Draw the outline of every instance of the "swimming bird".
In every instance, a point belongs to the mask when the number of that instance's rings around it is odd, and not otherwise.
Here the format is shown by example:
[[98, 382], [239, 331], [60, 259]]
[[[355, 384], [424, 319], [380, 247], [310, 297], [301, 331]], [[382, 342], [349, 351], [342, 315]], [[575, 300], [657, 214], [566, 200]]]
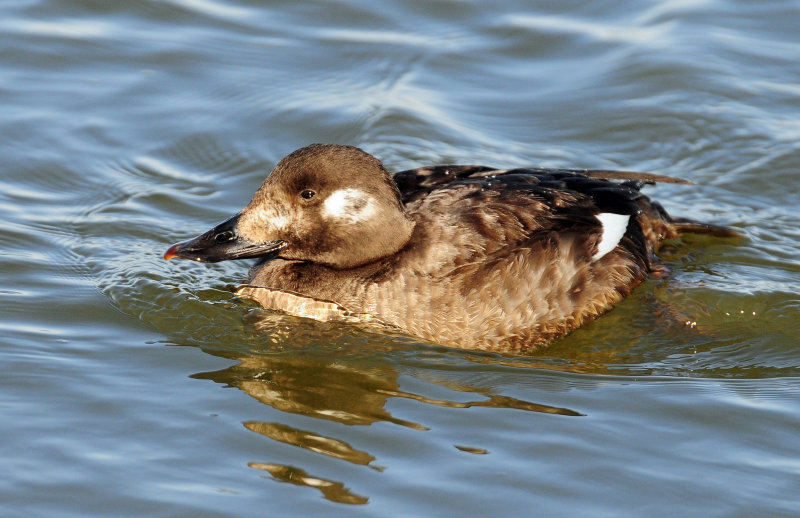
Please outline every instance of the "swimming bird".
[[279, 162], [242, 211], [202, 235], [170, 247], [164, 256], [208, 262], [259, 257], [248, 282], [237, 291], [239, 296], [253, 299], [266, 309], [324, 321], [342, 321], [387, 329], [446, 346], [509, 353], [527, 353], [602, 315], [629, 294], [657, 265], [654, 253], [662, 242], [688, 232], [734, 235], [726, 228], [670, 217], [662, 207], [639, 191], [645, 184], [690, 182], [660, 175], [616, 171], [526, 168], [505, 170], [475, 165], [438, 165], [389, 174], [379, 160], [356, 146], [313, 144], [289, 154]]

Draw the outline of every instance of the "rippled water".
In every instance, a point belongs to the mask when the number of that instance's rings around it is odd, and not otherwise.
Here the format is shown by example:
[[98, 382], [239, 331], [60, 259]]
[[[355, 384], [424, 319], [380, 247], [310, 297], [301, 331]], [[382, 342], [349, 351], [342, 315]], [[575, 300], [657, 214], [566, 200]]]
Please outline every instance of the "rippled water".
[[[795, 516], [800, 514], [800, 259], [797, 205], [800, 200], [800, 13], [793, 2], [696, 1], [522, 2], [271, 2], [204, 0], [122, 2], [33, 0], [6, 4], [0, 23], [0, 180], [2, 311], [0, 462], [0, 516], [229, 516], [257, 515], [572, 516]], [[613, 312], [532, 357], [517, 358], [450, 350], [410, 340], [270, 314], [233, 297], [231, 289], [246, 277], [246, 262], [203, 265], [162, 261], [166, 245], [196, 234], [239, 210], [281, 156], [312, 141], [355, 144], [381, 157], [391, 170], [456, 161], [506, 167], [530, 165], [641, 170], [691, 179], [696, 186], [658, 186], [647, 191], [675, 214], [736, 227], [744, 240], [693, 237], [662, 251], [670, 275], [647, 282]]]

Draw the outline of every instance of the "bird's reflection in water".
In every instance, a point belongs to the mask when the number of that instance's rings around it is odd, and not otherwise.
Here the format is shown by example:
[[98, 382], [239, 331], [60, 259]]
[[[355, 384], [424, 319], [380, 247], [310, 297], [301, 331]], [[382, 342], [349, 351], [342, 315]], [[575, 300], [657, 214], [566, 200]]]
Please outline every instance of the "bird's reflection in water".
[[[267, 314], [259, 329], [267, 332], [263, 340], [273, 343], [251, 353], [237, 355], [238, 364], [218, 371], [196, 374], [194, 378], [207, 379], [241, 389], [252, 397], [280, 411], [332, 421], [347, 425], [369, 425], [380, 422], [390, 423], [420, 431], [429, 430], [424, 424], [393, 415], [387, 408], [387, 402], [394, 398], [402, 398], [440, 407], [457, 408], [483, 407], [522, 410], [567, 416], [583, 415], [573, 410], [535, 403], [499, 394], [492, 394], [490, 389], [455, 383], [451, 377], [440, 385], [459, 392], [477, 394], [481, 398], [470, 401], [453, 401], [410, 392], [400, 388], [398, 369], [388, 362], [384, 353], [388, 347], [401, 348], [403, 343], [368, 335], [369, 345], [356, 342], [362, 338], [350, 328], [344, 326], [341, 331], [349, 334], [349, 339], [338, 336], [330, 324], [319, 327], [317, 323], [289, 321], [284, 317], [270, 318]], [[243, 424], [247, 429], [276, 441], [357, 465], [365, 466], [380, 472], [383, 468], [373, 464], [377, 456], [341, 440], [312, 431], [298, 429], [285, 423], [248, 421]], [[369, 498], [354, 494], [343, 483], [317, 477], [298, 467], [265, 462], [250, 462], [251, 467], [264, 470], [276, 480], [317, 488], [327, 499], [341, 503], [364, 504]], [[453, 445], [463, 451], [474, 453], [490, 453], [485, 448]]]
[[366, 452], [355, 449], [346, 442], [317, 434], [313, 432], [300, 430], [283, 424], [251, 421], [244, 423], [245, 427], [250, 430], [280, 442], [297, 446], [319, 453], [360, 465], [367, 465], [381, 472], [383, 467], [369, 465], [376, 458]]
[[364, 504], [368, 503], [368, 497], [361, 496], [353, 493], [341, 483], [311, 476], [303, 470], [295, 467], [278, 464], [251, 462], [249, 466], [256, 469], [260, 469], [268, 472], [276, 480], [293, 484], [317, 488], [323, 495], [327, 499], [337, 503], [354, 504]]

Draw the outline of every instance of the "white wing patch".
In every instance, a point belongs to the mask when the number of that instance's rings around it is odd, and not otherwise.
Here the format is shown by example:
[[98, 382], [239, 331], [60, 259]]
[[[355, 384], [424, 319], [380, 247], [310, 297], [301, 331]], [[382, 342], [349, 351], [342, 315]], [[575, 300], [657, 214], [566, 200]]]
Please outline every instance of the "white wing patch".
[[600, 213], [595, 216], [602, 226], [602, 232], [600, 240], [597, 246], [597, 252], [593, 255], [592, 260], [595, 261], [601, 258], [613, 250], [618, 244], [626, 231], [630, 216], [610, 213]]
[[368, 220], [375, 214], [376, 210], [375, 201], [370, 195], [363, 191], [351, 188], [335, 190], [323, 203], [323, 215], [329, 218], [350, 222], [356, 222]]

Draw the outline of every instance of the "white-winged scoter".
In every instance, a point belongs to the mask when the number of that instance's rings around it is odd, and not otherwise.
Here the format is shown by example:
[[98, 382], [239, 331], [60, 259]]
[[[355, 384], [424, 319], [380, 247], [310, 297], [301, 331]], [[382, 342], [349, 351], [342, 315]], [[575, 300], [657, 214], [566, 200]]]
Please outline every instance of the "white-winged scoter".
[[654, 267], [654, 254], [662, 241], [690, 232], [736, 235], [726, 228], [670, 217], [662, 207], [639, 192], [642, 185], [657, 182], [690, 183], [664, 176], [615, 171], [526, 168], [503, 170], [482, 166], [432, 166], [389, 174], [377, 158], [353, 146], [315, 144], [299, 149], [282, 159], [241, 212], [197, 238], [171, 246], [164, 258], [178, 257], [207, 262], [244, 258], [262, 258], [250, 271], [250, 281], [236, 293], [257, 301], [264, 308], [319, 320], [354, 322], [387, 328], [440, 344], [460, 348], [522, 353], [535, 349], [606, 312], [645, 280]]

